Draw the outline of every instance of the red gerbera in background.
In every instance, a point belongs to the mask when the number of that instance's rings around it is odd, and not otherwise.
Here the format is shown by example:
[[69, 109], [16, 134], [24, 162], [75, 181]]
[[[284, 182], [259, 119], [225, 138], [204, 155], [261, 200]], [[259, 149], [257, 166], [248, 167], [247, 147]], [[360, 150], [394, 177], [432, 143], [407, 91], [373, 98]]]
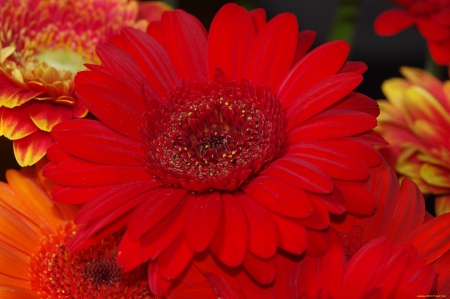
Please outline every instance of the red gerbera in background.
[[450, 1], [446, 0], [439, 1], [431, 0], [391, 0], [405, 8], [394, 8], [386, 11], [379, 15], [375, 21], [374, 27], [377, 34], [389, 36], [397, 33], [415, 24], [422, 36], [426, 39], [429, 50], [432, 57], [435, 62], [441, 65], [450, 65]]
[[382, 158], [372, 145], [386, 142], [373, 131], [379, 110], [375, 101], [352, 90], [361, 82], [365, 64], [346, 61], [350, 46], [342, 41], [327, 43], [304, 56], [315, 36], [311, 31], [298, 32], [296, 17], [289, 13], [278, 15], [266, 24], [264, 10], [249, 12], [234, 4], [227, 4], [214, 17], [209, 34], [196, 18], [180, 10], [163, 14], [161, 21], [150, 25], [147, 34], [128, 28], [96, 50], [103, 66], [89, 66], [91, 71], [80, 72], [75, 79], [77, 96], [99, 120], [81, 120], [65, 122], [55, 127], [52, 134], [57, 144], [48, 150], [49, 163], [43, 174], [57, 183], [52, 195], [56, 201], [68, 203], [86, 203], [75, 220], [79, 224], [84, 224], [73, 240], [72, 249], [77, 250], [104, 238], [126, 225], [127, 229], [119, 248], [118, 262], [127, 270], [149, 260], [149, 283], [154, 294], [163, 294], [189, 263], [195, 254], [209, 249], [220, 262], [230, 267], [242, 266], [261, 284], [269, 284], [276, 276], [275, 258], [278, 247], [296, 256], [304, 253], [319, 256], [326, 251], [330, 241], [327, 234], [330, 214], [353, 213], [357, 215], [371, 215], [376, 203], [363, 183], [369, 178], [370, 168], [380, 164]]
[[[424, 200], [418, 189], [411, 180], [405, 179], [399, 187], [397, 177], [391, 168], [384, 164], [372, 170], [372, 175], [368, 183], [380, 207], [372, 217], [336, 216], [345, 219], [340, 225], [334, 224], [341, 233], [342, 247], [339, 237], [334, 228], [330, 228], [331, 247], [322, 257], [314, 257], [307, 255], [296, 257], [280, 251], [275, 262], [280, 272], [273, 283], [264, 287], [258, 286], [241, 268], [230, 269], [219, 264], [208, 255], [196, 257], [187, 272], [182, 275], [168, 295], [168, 299], [183, 298], [190, 298], [197, 294], [203, 295], [195, 298], [210, 299], [219, 297], [226, 298], [256, 298], [260, 299], [309, 298], [334, 298], [351, 299], [384, 298], [415, 298], [419, 295], [435, 294], [440, 295], [450, 295], [450, 270], [448, 266], [450, 259], [450, 237], [447, 232], [450, 222], [450, 213], [436, 218], [425, 217]], [[425, 218], [430, 221], [423, 224]]]

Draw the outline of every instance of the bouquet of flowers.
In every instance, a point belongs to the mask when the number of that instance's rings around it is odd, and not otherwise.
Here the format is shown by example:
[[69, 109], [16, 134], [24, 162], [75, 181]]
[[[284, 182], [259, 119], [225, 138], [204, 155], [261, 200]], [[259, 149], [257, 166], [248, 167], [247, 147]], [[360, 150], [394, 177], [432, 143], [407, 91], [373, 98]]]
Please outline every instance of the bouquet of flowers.
[[[140, 2], [133, 0], [0, 0], [0, 133], [12, 141], [15, 158], [21, 168], [6, 170], [6, 181], [0, 183], [0, 297], [8, 299], [106, 298], [279, 299], [331, 298], [344, 299], [445, 297], [450, 291], [450, 81], [443, 82], [424, 70], [404, 66], [400, 71], [405, 78], [387, 78], [381, 87], [388, 101], [377, 101], [355, 90], [362, 81], [367, 67], [363, 62], [349, 61], [350, 44], [338, 39], [312, 47], [317, 33], [300, 29], [295, 15], [283, 12], [268, 20], [262, 8], [250, 9], [229, 2], [215, 14], [208, 30], [195, 16], [161, 2]], [[414, 24], [426, 40], [434, 63], [447, 67], [450, 62], [450, 5], [449, 1], [396, 0], [403, 7], [387, 11], [373, 21], [377, 34], [392, 35]], [[436, 198], [436, 211], [426, 211], [424, 194]]]

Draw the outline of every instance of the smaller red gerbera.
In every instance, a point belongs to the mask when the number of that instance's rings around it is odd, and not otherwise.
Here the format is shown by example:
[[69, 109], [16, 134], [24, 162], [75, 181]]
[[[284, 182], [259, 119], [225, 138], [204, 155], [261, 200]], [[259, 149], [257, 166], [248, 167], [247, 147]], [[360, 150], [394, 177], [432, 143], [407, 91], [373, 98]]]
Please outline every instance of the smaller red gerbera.
[[438, 273], [437, 281], [433, 290], [436, 294], [448, 294], [450, 290], [450, 271], [444, 266], [450, 259], [450, 236], [449, 232], [450, 222], [450, 212], [434, 218], [426, 212], [424, 199], [418, 187], [408, 178], [404, 178], [399, 186], [397, 177], [394, 170], [384, 163], [373, 170], [368, 185], [378, 204], [378, 209], [372, 216], [363, 217], [347, 214], [332, 217], [332, 226], [337, 230], [341, 237], [347, 259], [352, 259], [364, 245], [375, 239], [382, 237], [388, 238], [396, 245], [406, 243], [410, 243], [416, 247], [420, 258], [425, 259], [427, 265], [433, 265]]
[[445, 0], [441, 1], [429, 0], [391, 0], [405, 7], [401, 9], [395, 8], [386, 11], [379, 15], [375, 21], [374, 27], [376, 34], [388, 36], [393, 35], [415, 24], [422, 36], [426, 39], [430, 53], [434, 61], [441, 65], [446, 65], [450, 64], [450, 1]]

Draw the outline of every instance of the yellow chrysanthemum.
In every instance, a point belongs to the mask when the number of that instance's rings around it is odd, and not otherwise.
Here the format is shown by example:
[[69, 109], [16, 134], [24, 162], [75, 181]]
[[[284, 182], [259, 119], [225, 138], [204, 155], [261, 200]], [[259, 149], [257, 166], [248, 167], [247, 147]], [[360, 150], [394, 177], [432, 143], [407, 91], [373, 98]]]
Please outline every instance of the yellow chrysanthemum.
[[423, 193], [438, 195], [436, 202], [436, 211], [438, 215], [450, 211], [450, 141], [449, 137], [450, 127], [450, 81], [442, 82], [424, 70], [407, 67], [402, 67], [400, 71], [405, 78], [394, 78], [384, 81], [382, 89], [388, 101], [378, 101], [382, 113], [378, 118], [379, 125], [377, 129], [391, 145], [381, 150], [387, 159], [402, 176], [411, 178], [417, 183]]
[[49, 198], [48, 191], [51, 186], [44, 186], [50, 183], [38, 175], [32, 166], [19, 171], [9, 169], [6, 174], [8, 183], [0, 182], [0, 223], [2, 228], [0, 232], [0, 299], [58, 299], [81, 298], [126, 298], [131, 299], [156, 298], [149, 293], [146, 269], [142, 267], [130, 272], [125, 273], [116, 263], [116, 249], [121, 237], [117, 233], [86, 249], [78, 252], [68, 252], [67, 245], [78, 228], [72, 222], [79, 208], [77, 205], [67, 205], [55, 203]]
[[151, 2], [140, 5], [134, 0], [5, 0], [0, 8], [0, 134], [12, 140], [17, 161], [22, 166], [32, 165], [44, 156], [47, 148], [53, 143], [49, 133], [54, 125], [66, 120], [84, 117], [87, 113], [87, 109], [75, 99], [73, 78], [77, 71], [84, 69], [84, 63], [98, 63], [99, 60], [95, 53], [95, 46], [106, 41], [124, 26], [131, 26], [145, 31], [149, 21], [158, 19], [163, 11], [171, 8], [161, 2]]

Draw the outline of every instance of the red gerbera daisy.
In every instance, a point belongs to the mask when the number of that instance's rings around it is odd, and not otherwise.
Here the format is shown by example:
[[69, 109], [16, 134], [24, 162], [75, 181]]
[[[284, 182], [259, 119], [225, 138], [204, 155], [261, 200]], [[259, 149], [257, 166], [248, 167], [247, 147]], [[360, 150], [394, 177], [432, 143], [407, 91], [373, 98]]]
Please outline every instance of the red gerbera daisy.
[[450, 1], [446, 0], [391, 0], [405, 8], [394, 8], [386, 11], [379, 15], [375, 21], [374, 27], [376, 34], [388, 36], [393, 35], [413, 25], [416, 25], [421, 35], [426, 39], [429, 50], [432, 57], [435, 62], [441, 65], [446, 65], [450, 64]]
[[208, 34], [196, 18], [180, 10], [163, 14], [161, 22], [150, 24], [147, 35], [129, 27], [96, 50], [103, 66], [89, 66], [91, 71], [80, 72], [75, 79], [77, 96], [99, 120], [81, 120], [66, 122], [55, 127], [52, 134], [57, 144], [48, 150], [50, 161], [43, 173], [57, 183], [52, 195], [56, 201], [71, 203], [87, 203], [76, 218], [77, 223], [84, 224], [71, 243], [74, 250], [87, 246], [126, 225], [127, 230], [120, 245], [118, 260], [127, 270], [149, 260], [150, 284], [154, 293], [162, 294], [189, 263], [194, 254], [209, 249], [223, 264], [233, 267], [241, 265], [262, 284], [270, 283], [276, 274], [259, 276], [260, 267], [272, 267], [278, 247], [297, 255], [304, 253], [319, 255], [326, 251], [329, 242], [326, 231], [329, 224], [329, 214], [353, 213], [359, 215], [371, 215], [376, 203], [364, 185], [370, 174], [370, 168], [379, 165], [381, 157], [372, 144], [385, 144], [384, 140], [373, 132], [379, 110], [375, 101], [352, 90], [361, 82], [365, 64], [346, 61], [349, 45], [342, 41], [327, 43], [304, 56], [314, 37], [312, 32], [298, 32], [296, 17], [287, 13], [279, 15], [266, 24], [264, 10], [249, 12], [234, 4], [227, 4], [215, 16]]
[[[400, 187], [394, 171], [385, 165], [373, 169], [369, 184], [379, 204], [379, 208], [372, 217], [357, 217], [345, 214], [346, 221], [337, 227], [342, 234], [343, 248], [335, 229], [330, 227], [329, 236], [332, 246], [322, 257], [314, 257], [307, 255], [296, 257], [280, 251], [273, 261], [279, 273], [274, 282], [267, 286], [258, 285], [241, 267], [233, 269], [225, 267], [207, 255], [196, 257], [187, 271], [177, 279], [177, 283], [167, 295], [168, 299], [183, 298], [191, 298], [195, 294], [202, 294], [194, 298], [211, 299], [218, 298], [240, 298], [277, 299], [294, 298], [298, 299], [323, 298], [361, 299], [374, 298], [416, 298], [420, 295], [436, 294], [443, 296], [450, 294], [450, 269], [448, 265], [450, 258], [450, 237], [448, 233], [450, 222], [450, 214], [442, 215], [423, 224], [425, 211], [423, 198], [415, 185], [409, 179], [405, 179]], [[261, 268], [261, 274], [269, 268]]]
[[377, 202], [378, 209], [371, 217], [361, 217], [349, 214], [345, 215], [333, 216], [331, 225], [336, 228], [341, 236], [345, 253], [350, 260], [363, 246], [378, 237], [388, 237], [394, 244], [411, 243], [417, 248], [420, 257], [426, 260], [426, 265], [434, 265], [437, 273], [437, 282], [434, 287], [434, 294], [450, 294], [450, 270], [447, 265], [450, 260], [450, 236], [449, 232], [450, 222], [450, 212], [434, 218], [426, 212], [424, 199], [418, 187], [408, 178], [404, 178], [400, 186], [396, 183], [398, 179], [393, 169], [383, 164], [372, 171], [372, 178], [368, 184]]

